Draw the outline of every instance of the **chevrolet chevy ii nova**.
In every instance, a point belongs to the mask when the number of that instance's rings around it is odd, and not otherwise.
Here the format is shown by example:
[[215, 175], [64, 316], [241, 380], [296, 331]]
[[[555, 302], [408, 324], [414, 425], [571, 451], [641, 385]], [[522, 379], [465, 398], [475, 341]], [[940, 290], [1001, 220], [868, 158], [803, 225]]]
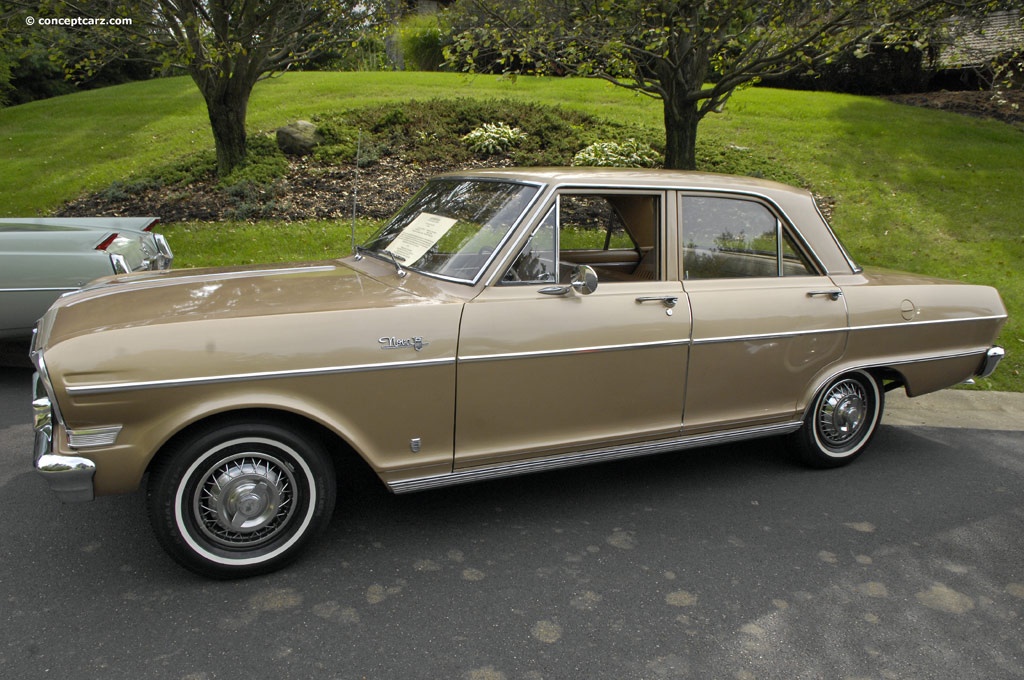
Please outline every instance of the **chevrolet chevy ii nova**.
[[396, 493], [767, 436], [786, 436], [805, 463], [821, 467], [841, 466], [861, 454], [881, 421], [885, 391], [900, 387], [913, 397], [992, 373], [1004, 352], [993, 344], [1007, 314], [996, 290], [899, 273], [863, 270], [845, 252], [806, 191], [754, 179], [667, 171], [536, 169], [445, 174], [431, 181], [350, 258], [322, 263], [210, 270], [152, 272], [109, 277], [58, 300], [39, 322], [31, 353], [35, 366], [35, 467], [65, 502], [145, 488], [151, 523], [162, 546], [185, 567], [216, 578], [273, 571], [295, 557], [328, 522], [335, 500], [335, 460], [358, 455]]

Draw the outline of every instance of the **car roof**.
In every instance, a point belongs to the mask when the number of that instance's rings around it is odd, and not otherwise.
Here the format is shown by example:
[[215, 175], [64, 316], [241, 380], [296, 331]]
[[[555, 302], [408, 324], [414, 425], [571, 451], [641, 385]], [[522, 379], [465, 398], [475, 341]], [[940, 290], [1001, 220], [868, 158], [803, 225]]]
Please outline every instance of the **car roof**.
[[526, 167], [515, 168], [473, 169], [446, 173], [441, 177], [473, 177], [537, 182], [545, 184], [572, 185], [658, 187], [667, 189], [728, 190], [770, 194], [790, 193], [805, 196], [809, 193], [803, 189], [769, 180], [744, 176], [681, 170], [588, 167]]
[[551, 187], [562, 187], [608, 189], [644, 189], [726, 193], [762, 198], [775, 204], [786, 220], [799, 227], [798, 231], [807, 242], [827, 271], [831, 273], [852, 273], [858, 269], [832, 231], [818, 208], [812, 193], [808, 190], [777, 182], [753, 177], [691, 171], [654, 169], [571, 167], [537, 167], [532, 168], [476, 169], [448, 173], [439, 177], [529, 182]]

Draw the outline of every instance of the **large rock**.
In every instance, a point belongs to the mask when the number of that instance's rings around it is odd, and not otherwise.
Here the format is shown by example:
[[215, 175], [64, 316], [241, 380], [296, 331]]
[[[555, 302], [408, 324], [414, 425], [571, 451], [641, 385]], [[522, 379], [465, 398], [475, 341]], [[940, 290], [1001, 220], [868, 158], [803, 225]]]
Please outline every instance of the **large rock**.
[[299, 120], [276, 130], [276, 141], [283, 153], [290, 155], [306, 155], [312, 153], [316, 147], [325, 141], [315, 125], [309, 121]]

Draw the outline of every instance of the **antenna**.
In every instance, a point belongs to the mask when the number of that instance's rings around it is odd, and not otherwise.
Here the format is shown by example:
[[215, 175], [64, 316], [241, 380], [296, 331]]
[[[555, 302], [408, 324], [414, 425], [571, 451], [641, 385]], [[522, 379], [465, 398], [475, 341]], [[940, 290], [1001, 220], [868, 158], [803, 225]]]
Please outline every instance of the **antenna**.
[[351, 251], [357, 260], [362, 258], [356, 248], [356, 211], [358, 195], [359, 165], [361, 150], [361, 130], [359, 130], [357, 136], [357, 150], [355, 158], [355, 163], [352, 206], [351, 229]]

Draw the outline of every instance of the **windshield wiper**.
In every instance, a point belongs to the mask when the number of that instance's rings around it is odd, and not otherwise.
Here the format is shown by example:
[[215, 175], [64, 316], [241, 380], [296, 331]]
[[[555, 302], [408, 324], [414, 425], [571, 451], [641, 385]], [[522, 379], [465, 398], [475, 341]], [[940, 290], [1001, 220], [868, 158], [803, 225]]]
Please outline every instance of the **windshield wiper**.
[[389, 250], [382, 250], [378, 251], [361, 245], [355, 245], [355, 259], [360, 260], [366, 253], [385, 260], [393, 264], [399, 277], [405, 277], [407, 273], [405, 269], [401, 266], [400, 261], [405, 261], [402, 257]]
[[378, 253], [391, 257], [392, 264], [396, 267], [396, 272], [399, 277], [405, 277], [407, 272], [402, 267], [399, 262], [400, 260], [404, 261], [404, 259], [389, 250], [383, 250]]

